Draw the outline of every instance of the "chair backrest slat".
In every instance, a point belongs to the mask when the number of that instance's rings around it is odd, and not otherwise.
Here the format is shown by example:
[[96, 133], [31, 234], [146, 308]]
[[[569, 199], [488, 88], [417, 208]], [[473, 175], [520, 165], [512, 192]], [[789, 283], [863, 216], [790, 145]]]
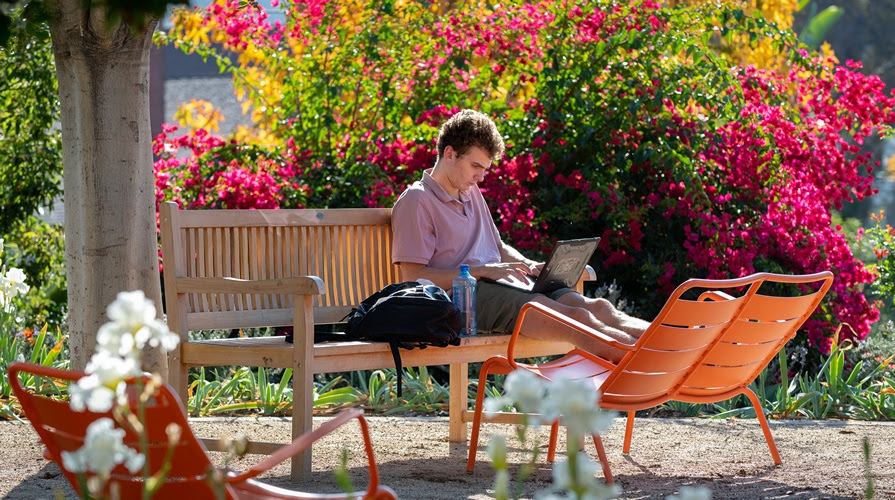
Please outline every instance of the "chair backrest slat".
[[797, 318], [775, 322], [767, 322], [739, 321], [736, 328], [733, 328], [726, 332], [722, 343], [741, 344], [758, 344], [778, 341], [786, 336], [801, 324], [801, 319]]
[[774, 322], [801, 318], [807, 310], [813, 312], [812, 304], [816, 302], [818, 291], [799, 296], [775, 296], [756, 294], [745, 308], [741, 316], [742, 319], [763, 322]]
[[767, 356], [775, 354], [780, 349], [780, 342], [770, 342], [755, 344], [739, 343], [719, 342], [702, 360], [703, 364], [715, 366], [740, 366], [754, 363], [767, 358]]
[[703, 345], [689, 350], [659, 351], [647, 348], [641, 348], [637, 356], [632, 356], [629, 362], [625, 365], [624, 370], [628, 372], [639, 373], [661, 373], [676, 372], [689, 369], [693, 364], [701, 359], [705, 350]]
[[656, 324], [653, 329], [654, 333], [652, 334], [646, 347], [653, 350], [668, 351], [688, 350], [703, 347], [717, 338], [718, 332], [727, 326], [727, 322], [711, 326], [693, 325], [678, 325], [672, 326], [660, 324]]
[[699, 373], [688, 379], [682, 388], [682, 392], [687, 392], [701, 389], [703, 390], [710, 389], [718, 391], [728, 391], [735, 387], [739, 387], [748, 384], [743, 384], [743, 380], [748, 379], [750, 383], [753, 378], [751, 374], [756, 373], [764, 367], [759, 361], [753, 361], [745, 365], [733, 366], [724, 366], [703, 364], [699, 369]]
[[628, 372], [622, 377], [617, 378], [610, 387], [603, 387], [602, 399], [616, 402], [623, 401], [627, 403], [660, 399], [669, 392], [669, 387], [674, 387], [682, 377], [688, 373], [686, 369], [675, 372]]
[[710, 326], [714, 325], [725, 324], [732, 319], [743, 305], [743, 298], [725, 301], [698, 301], [679, 298], [668, 305], [661, 315], [661, 324], [668, 325], [677, 325], [689, 327]]

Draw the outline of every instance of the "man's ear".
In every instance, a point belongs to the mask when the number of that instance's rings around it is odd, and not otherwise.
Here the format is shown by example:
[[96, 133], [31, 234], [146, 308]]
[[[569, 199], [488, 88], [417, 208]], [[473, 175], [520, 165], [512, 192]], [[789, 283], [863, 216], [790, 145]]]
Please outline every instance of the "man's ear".
[[444, 155], [446, 159], [452, 160], [456, 159], [457, 155], [455, 150], [450, 146], [446, 146], [444, 150]]

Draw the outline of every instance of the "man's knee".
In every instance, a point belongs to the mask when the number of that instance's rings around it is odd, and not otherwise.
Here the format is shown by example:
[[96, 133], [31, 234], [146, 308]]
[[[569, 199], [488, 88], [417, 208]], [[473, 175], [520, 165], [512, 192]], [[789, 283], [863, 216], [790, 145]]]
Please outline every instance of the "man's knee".
[[[563, 301], [558, 301], [545, 297], [539, 297], [536, 301], [556, 311], [561, 314], [574, 320], [586, 324], [592, 324], [593, 315], [586, 306], [584, 302], [580, 304], [570, 304]], [[566, 294], [560, 298], [564, 297], [571, 294]]]
[[597, 298], [593, 299], [590, 299], [590, 309], [593, 313], [599, 317], [600, 315], [605, 314], [611, 315], [615, 313], [616, 309], [610, 301], [604, 298]]
[[615, 308], [610, 301], [604, 298], [594, 298], [586, 297], [576, 292], [565, 293], [556, 298], [556, 301], [569, 306], [583, 308], [593, 311], [614, 311]]
[[571, 307], [567, 315], [571, 318], [581, 323], [585, 324], [589, 326], [595, 326], [594, 321], [595, 317], [589, 310], [583, 307]]

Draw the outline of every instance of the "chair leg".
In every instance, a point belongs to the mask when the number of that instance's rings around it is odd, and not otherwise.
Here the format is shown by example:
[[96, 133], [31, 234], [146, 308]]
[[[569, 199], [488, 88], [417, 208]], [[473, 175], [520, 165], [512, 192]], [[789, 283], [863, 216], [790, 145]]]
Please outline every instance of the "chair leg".
[[634, 423], [636, 412], [634, 411], [629, 411], [627, 414], [626, 423], [626, 427], [623, 445], [623, 453], [627, 454], [630, 452], [630, 448], [632, 437]]
[[743, 392], [751, 401], [762, 429], [775, 465], [780, 465], [782, 461], [777, 449], [766, 418], [764, 414], [764, 410], [756, 394], [750, 389], [746, 388]]
[[555, 459], [555, 455], [558, 435], [559, 421], [560, 420], [556, 420], [551, 426], [547, 458], [547, 463], [554, 463]]
[[469, 444], [469, 452], [467, 466], [467, 471], [473, 472], [474, 470], [479, 434], [483, 409], [483, 404], [487, 377], [495, 364], [495, 373], [506, 373], [509, 367], [503, 367], [500, 359], [492, 359], [485, 360], [480, 370], [471, 434]]
[[614, 480], [611, 471], [601, 438], [598, 434], [594, 434], [593, 437], [594, 444], [600, 461], [601, 462], [606, 484], [610, 485], [614, 484]]

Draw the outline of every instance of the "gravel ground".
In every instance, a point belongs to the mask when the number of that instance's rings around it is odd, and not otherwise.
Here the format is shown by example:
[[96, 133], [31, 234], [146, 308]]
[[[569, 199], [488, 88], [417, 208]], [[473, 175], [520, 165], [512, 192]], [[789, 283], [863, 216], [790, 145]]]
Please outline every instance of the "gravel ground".
[[[612, 470], [624, 499], [662, 499], [679, 491], [680, 486], [708, 486], [716, 499], [864, 499], [865, 467], [861, 452], [863, 439], [868, 437], [871, 448], [871, 472], [879, 499], [895, 498], [895, 423], [870, 423], [835, 421], [771, 421], [771, 427], [784, 463], [774, 467], [758, 423], [754, 420], [725, 420], [642, 418], [636, 423], [631, 454], [621, 454], [625, 419], [619, 418], [603, 437]], [[402, 499], [489, 499], [494, 474], [484, 450], [489, 436], [499, 432], [510, 437], [510, 464], [519, 465], [525, 459], [509, 425], [484, 424], [475, 473], [465, 472], [467, 445], [447, 442], [447, 419], [442, 417], [368, 417], [383, 483], [392, 487]], [[60, 491], [65, 498], [76, 498], [56, 466], [41, 459], [42, 446], [28, 423], [4, 422], [0, 424], [0, 495], [9, 499], [51, 499]], [[288, 480], [288, 465], [281, 465], [262, 476], [262, 480], [282, 487], [324, 492], [335, 491], [332, 472], [344, 447], [353, 451], [349, 467], [363, 485], [364, 469], [355, 424], [351, 424], [315, 445], [312, 477], [298, 485]], [[235, 418], [231, 419], [195, 419], [190, 421], [197, 435], [218, 437], [240, 433], [261, 440], [288, 441], [291, 422], [278, 418]], [[530, 498], [551, 481], [551, 470], [543, 454], [535, 471], [523, 487], [521, 498]], [[230, 465], [241, 470], [264, 457], [251, 454]], [[547, 427], [540, 429], [540, 442], [546, 449]], [[218, 464], [224, 460], [222, 454], [211, 453]], [[595, 458], [591, 442], [586, 448]], [[566, 449], [561, 437], [560, 450]]]

